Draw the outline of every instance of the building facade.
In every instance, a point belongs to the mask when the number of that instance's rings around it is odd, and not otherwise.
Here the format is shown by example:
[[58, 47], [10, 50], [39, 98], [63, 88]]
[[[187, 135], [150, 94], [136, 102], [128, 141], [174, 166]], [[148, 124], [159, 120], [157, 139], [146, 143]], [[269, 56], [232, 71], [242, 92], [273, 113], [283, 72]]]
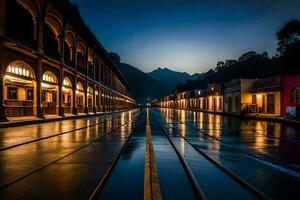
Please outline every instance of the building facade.
[[282, 81], [281, 96], [281, 100], [282, 104], [281, 109], [281, 113], [283, 116], [287, 116], [291, 118], [296, 118], [300, 121], [300, 75], [284, 75], [286, 76], [282, 76], [281, 81]]
[[222, 89], [222, 85], [217, 83], [210, 83], [212, 84], [208, 84], [207, 91], [208, 89], [208, 93], [206, 99], [206, 107], [207, 111], [216, 112], [222, 112], [223, 110], [223, 100]]
[[0, 0], [0, 113], [2, 121], [10, 117], [32, 116], [43, 117], [47, 115], [59, 115], [85, 113], [96, 113], [131, 108], [135, 106], [135, 101], [130, 97], [125, 80], [105, 50], [83, 21], [77, 8], [72, 5], [68, 0]]
[[169, 96], [168, 96], [159, 100], [152, 102], [152, 106], [159, 107], [171, 108], [188, 109], [198, 109], [203, 111], [218, 112], [222, 112], [223, 110], [223, 103], [222, 86], [221, 84], [211, 83], [213, 84], [208, 84], [208, 87], [204, 89], [195, 90], [191, 91], [186, 91], [172, 94], [172, 99], [170, 94]]
[[221, 84], [208, 84], [207, 88], [198, 90], [181, 92], [170, 95], [162, 99], [152, 102], [152, 106], [169, 108], [190, 109], [196, 109], [202, 111], [229, 113], [239, 115], [249, 115], [253, 114], [268, 117], [285, 117], [289, 119], [295, 119], [300, 121], [300, 75], [277, 75], [279, 76], [257, 79], [237, 79], [224, 83], [223, 89]]
[[241, 114], [241, 112], [250, 112], [247, 110], [255, 110], [252, 103], [252, 93], [251, 93], [253, 85], [255, 79], [236, 79], [223, 84], [224, 85], [224, 112], [228, 113], [237, 114]]
[[277, 115], [281, 115], [281, 76], [273, 76], [275, 77], [270, 77], [266, 78], [258, 79], [254, 81], [252, 91], [252, 104], [256, 107], [253, 111], [254, 113], [265, 114]]

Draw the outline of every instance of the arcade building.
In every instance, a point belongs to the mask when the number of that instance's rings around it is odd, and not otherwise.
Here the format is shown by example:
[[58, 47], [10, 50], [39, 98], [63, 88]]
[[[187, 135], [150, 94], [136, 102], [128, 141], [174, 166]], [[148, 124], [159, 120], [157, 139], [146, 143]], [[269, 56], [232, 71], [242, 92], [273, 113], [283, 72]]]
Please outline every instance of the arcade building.
[[77, 8], [67, 0], [0, 0], [0, 120], [5, 121], [11, 117], [34, 116], [43, 118], [47, 115], [57, 115], [64, 116], [68, 114], [93, 113], [113, 111], [133, 108], [136, 104], [129, 94], [126, 82], [106, 51], [83, 21]]

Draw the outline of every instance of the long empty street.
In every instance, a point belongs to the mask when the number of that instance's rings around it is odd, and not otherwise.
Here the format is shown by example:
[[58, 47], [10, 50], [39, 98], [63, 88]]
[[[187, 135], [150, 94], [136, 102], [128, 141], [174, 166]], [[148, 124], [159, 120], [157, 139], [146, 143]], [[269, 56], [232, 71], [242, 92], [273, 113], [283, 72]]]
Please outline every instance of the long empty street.
[[149, 198], [156, 199], [255, 199], [259, 198], [268, 199], [295, 199], [300, 185], [300, 155], [299, 148], [300, 142], [299, 127], [272, 122], [242, 119], [236, 117], [232, 117], [185, 110], [146, 108], [142, 110], [134, 110], [91, 117], [0, 129], [0, 199], [145, 199]]

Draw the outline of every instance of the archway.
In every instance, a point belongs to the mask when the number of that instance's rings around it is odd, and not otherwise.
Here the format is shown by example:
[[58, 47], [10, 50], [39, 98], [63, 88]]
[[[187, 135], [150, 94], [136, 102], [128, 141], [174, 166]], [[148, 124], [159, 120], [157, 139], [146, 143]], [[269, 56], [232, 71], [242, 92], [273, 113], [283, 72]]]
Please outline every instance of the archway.
[[[10, 0], [5, 2], [6, 10], [5, 15], [5, 31], [7, 36], [15, 40], [32, 48], [35, 48], [36, 38], [36, 34], [35, 34], [37, 26], [35, 24], [34, 19], [39, 16], [37, 16], [37, 11], [35, 5], [29, 2], [25, 3], [21, 1], [16, 1]], [[30, 5], [25, 5], [27, 4], [32, 4]]]
[[85, 57], [85, 47], [84, 45], [80, 40], [77, 45], [77, 69], [80, 73], [85, 74], [86, 70]]
[[58, 101], [57, 95], [58, 93], [58, 84], [57, 77], [52, 72], [48, 71], [47, 71], [43, 74], [42, 81], [42, 93], [41, 97], [43, 110], [43, 114], [46, 115], [55, 115], [59, 112], [57, 112], [58, 108], [57, 109]]
[[64, 45], [64, 60], [65, 64], [70, 65], [68, 66], [74, 67], [75, 58], [74, 53], [75, 55], [75, 41], [73, 33], [69, 32], [66, 32], [65, 36]]
[[80, 113], [84, 113], [85, 97], [84, 89], [81, 82], [77, 82], [76, 89], [76, 96], [77, 108], [77, 112]]
[[4, 86], [5, 84], [4, 93], [5, 115], [9, 117], [32, 116], [37, 114], [36, 113], [34, 108], [36, 104], [35, 92], [34, 94], [36, 85], [34, 72], [30, 66], [26, 63], [22, 61], [14, 61], [8, 65], [6, 71], [4, 79]]
[[72, 87], [72, 83], [68, 77], [65, 77], [63, 81], [63, 85], [62, 90], [63, 94], [62, 99], [62, 105], [64, 109], [64, 113], [67, 114], [72, 113], [73, 102], [72, 100], [73, 92]]

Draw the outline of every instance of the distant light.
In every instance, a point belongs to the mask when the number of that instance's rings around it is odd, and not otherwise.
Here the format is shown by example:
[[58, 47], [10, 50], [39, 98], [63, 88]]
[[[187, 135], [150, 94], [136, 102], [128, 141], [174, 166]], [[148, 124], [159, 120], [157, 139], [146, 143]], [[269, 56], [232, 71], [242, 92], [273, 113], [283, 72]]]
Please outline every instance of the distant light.
[[199, 89], [198, 94], [199, 95], [201, 95], [201, 91]]

